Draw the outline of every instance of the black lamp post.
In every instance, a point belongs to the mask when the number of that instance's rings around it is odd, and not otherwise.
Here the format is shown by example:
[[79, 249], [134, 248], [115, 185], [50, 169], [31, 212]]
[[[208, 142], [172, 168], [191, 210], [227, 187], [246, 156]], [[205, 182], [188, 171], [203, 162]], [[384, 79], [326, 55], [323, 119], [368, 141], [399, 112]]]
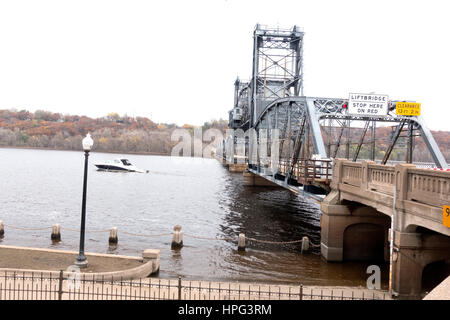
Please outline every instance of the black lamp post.
[[93, 141], [89, 133], [88, 133], [82, 142], [83, 149], [85, 153], [84, 179], [83, 184], [82, 210], [81, 221], [80, 237], [80, 241], [79, 254], [74, 264], [81, 268], [85, 268], [89, 265], [86, 257], [84, 254], [85, 230], [86, 203], [87, 183], [88, 163], [88, 159], [89, 153], [93, 145]]

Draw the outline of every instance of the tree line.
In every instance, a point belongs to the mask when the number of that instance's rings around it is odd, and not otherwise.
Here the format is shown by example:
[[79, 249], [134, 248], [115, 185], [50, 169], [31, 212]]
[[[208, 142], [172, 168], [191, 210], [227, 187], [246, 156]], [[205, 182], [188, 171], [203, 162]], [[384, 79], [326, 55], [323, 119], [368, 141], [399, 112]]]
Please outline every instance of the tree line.
[[[376, 127], [375, 150], [375, 159], [383, 159], [384, 155], [390, 144], [393, 136], [395, 127], [389, 126], [385, 127]], [[413, 156], [413, 162], [432, 162], [433, 160], [422, 137], [414, 131]], [[432, 131], [432, 134], [446, 160], [450, 163], [450, 131]], [[390, 155], [389, 160], [398, 161], [405, 161], [407, 150], [407, 135], [404, 131], [398, 139], [396, 144]], [[335, 153], [336, 143], [339, 139], [340, 131], [340, 127], [326, 127], [322, 132], [324, 141], [327, 148], [330, 148], [331, 154]], [[351, 128], [349, 136], [350, 140], [349, 151], [350, 158], [352, 158], [357, 148], [357, 144], [361, 138], [363, 132], [363, 128]], [[363, 144], [358, 155], [358, 159], [370, 159], [372, 150], [371, 141], [371, 133], [369, 129], [366, 133], [363, 140]], [[339, 147], [336, 158], [346, 158], [346, 145], [347, 141], [344, 133], [341, 138]], [[330, 147], [328, 144], [330, 141]]]
[[[97, 118], [74, 115], [65, 115], [42, 110], [38, 110], [33, 113], [25, 110], [0, 110], [0, 146], [17, 147], [47, 148], [63, 150], [80, 150], [83, 137], [89, 132], [93, 136], [95, 143], [92, 151], [128, 153], [170, 154], [173, 147], [178, 141], [171, 141], [171, 134], [174, 129], [181, 128], [194, 131], [195, 125], [185, 124], [180, 127], [172, 123], [156, 123], [145, 117], [131, 117], [125, 114], [121, 116], [113, 112], [103, 117]], [[393, 131], [393, 127], [377, 127], [376, 132], [376, 158], [381, 159], [389, 145]], [[450, 131], [431, 131], [445, 158], [450, 162]], [[416, 137], [413, 155], [414, 161], [430, 162], [432, 159], [422, 138]], [[390, 155], [390, 160], [406, 160], [406, 137], [399, 139], [397, 146]], [[207, 121], [201, 126], [203, 131], [212, 128], [218, 129], [224, 133], [228, 127], [225, 119]], [[360, 139], [362, 128], [353, 128], [350, 132], [350, 158], [356, 149], [356, 142]], [[370, 132], [365, 135], [365, 143], [360, 151], [359, 158], [364, 159], [370, 158], [371, 149], [370, 144]], [[332, 144], [336, 142], [340, 128], [324, 128], [322, 133], [326, 146], [328, 142], [328, 133], [331, 129]], [[342, 138], [341, 144], [338, 150], [337, 157], [345, 157], [345, 138]], [[331, 144], [330, 148], [333, 155], [335, 146]]]
[[[195, 125], [185, 124], [180, 127], [175, 124], [156, 123], [145, 117], [131, 117], [126, 114], [122, 116], [116, 113], [110, 113], [104, 117], [96, 118], [74, 115], [64, 115], [42, 110], [38, 110], [33, 113], [25, 110], [0, 110], [0, 146], [17, 147], [46, 148], [65, 150], [80, 150], [83, 137], [89, 132], [95, 141], [93, 151], [128, 153], [170, 154], [172, 148], [177, 142], [171, 141], [171, 134], [174, 129], [179, 128], [193, 130]], [[221, 119], [204, 122], [203, 129], [216, 128], [224, 132], [227, 127], [227, 121]]]

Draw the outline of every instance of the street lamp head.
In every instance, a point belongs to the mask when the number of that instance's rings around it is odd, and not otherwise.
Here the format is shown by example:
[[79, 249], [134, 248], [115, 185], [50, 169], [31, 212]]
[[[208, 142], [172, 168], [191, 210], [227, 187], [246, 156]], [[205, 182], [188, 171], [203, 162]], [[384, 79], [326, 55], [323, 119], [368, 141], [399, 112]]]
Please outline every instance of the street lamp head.
[[94, 142], [89, 133], [87, 133], [86, 137], [82, 140], [82, 144], [84, 152], [85, 151], [90, 151], [92, 147]]

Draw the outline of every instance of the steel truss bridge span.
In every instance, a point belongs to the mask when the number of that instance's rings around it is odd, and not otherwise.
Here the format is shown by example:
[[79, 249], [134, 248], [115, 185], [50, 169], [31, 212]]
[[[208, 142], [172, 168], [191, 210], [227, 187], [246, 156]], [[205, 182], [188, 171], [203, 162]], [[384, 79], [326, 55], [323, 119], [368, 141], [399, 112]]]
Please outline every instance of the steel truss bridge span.
[[[424, 141], [436, 166], [447, 170], [448, 165], [437, 144], [422, 117], [404, 116], [397, 115], [395, 108], [397, 101], [392, 101], [387, 115], [365, 117], [348, 114], [347, 109], [348, 99], [311, 97], [289, 97], [276, 100], [266, 106], [257, 119], [254, 126], [255, 130], [264, 129], [279, 129], [281, 134], [280, 140], [294, 143], [294, 148], [300, 150], [300, 144], [305, 143], [306, 137], [310, 133], [315, 153], [319, 155], [322, 159], [335, 158], [343, 137], [345, 130], [349, 130], [351, 121], [366, 125], [362, 129], [365, 136], [368, 125], [378, 122], [394, 123], [396, 128], [382, 163], [385, 164], [397, 142], [403, 129], [408, 128], [412, 141], [412, 130], [417, 131]], [[337, 137], [335, 151], [330, 153], [330, 147], [326, 147], [323, 133], [327, 134], [325, 120], [334, 121], [334, 127], [340, 129]], [[364, 142], [362, 138], [358, 144], [359, 149]], [[357, 155], [353, 155], [354, 160], [357, 161]], [[412, 154], [413, 145], [409, 146]], [[330, 140], [333, 137], [326, 137]], [[309, 127], [309, 132], [305, 130]]]

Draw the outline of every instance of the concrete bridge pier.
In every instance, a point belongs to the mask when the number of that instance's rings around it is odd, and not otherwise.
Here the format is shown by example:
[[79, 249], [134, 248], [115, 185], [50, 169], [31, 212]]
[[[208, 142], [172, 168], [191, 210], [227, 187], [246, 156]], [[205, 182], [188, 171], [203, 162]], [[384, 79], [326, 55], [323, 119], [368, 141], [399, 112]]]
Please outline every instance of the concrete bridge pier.
[[243, 174], [243, 185], [246, 186], [255, 186], [274, 187], [280, 187], [280, 186], [272, 182], [253, 173], [248, 171], [244, 171]]
[[231, 163], [227, 165], [230, 172], [245, 172], [243, 171], [247, 170], [247, 164], [245, 163]]
[[219, 162], [231, 172], [235, 172], [237, 173], [244, 172], [248, 167], [246, 163], [242, 160], [239, 160], [235, 158], [233, 162], [230, 162], [220, 157], [216, 157]]
[[328, 261], [389, 261], [389, 251], [388, 232], [390, 225], [390, 218], [370, 207], [354, 203], [342, 203], [338, 201], [339, 197], [339, 191], [333, 190], [324, 200], [321, 204], [321, 255]]
[[[393, 294], [400, 298], [405, 299], [414, 299], [421, 298], [421, 295], [424, 290], [430, 290], [435, 286], [443, 279], [450, 274], [450, 237], [434, 233], [426, 229], [418, 229], [414, 232], [403, 232], [395, 231], [394, 236], [394, 243], [392, 285]], [[431, 283], [428, 278], [434, 279]]]

